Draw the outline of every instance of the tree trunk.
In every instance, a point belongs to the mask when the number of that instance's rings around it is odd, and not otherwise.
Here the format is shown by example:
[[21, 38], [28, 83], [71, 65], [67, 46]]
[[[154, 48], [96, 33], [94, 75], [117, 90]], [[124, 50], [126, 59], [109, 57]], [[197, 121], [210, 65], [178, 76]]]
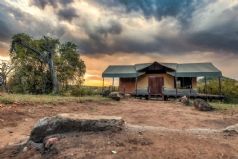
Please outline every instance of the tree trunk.
[[54, 94], [58, 93], [59, 90], [58, 85], [57, 75], [55, 70], [54, 65], [52, 53], [49, 53], [49, 59], [48, 63], [51, 76], [52, 83], [53, 87], [52, 93]]

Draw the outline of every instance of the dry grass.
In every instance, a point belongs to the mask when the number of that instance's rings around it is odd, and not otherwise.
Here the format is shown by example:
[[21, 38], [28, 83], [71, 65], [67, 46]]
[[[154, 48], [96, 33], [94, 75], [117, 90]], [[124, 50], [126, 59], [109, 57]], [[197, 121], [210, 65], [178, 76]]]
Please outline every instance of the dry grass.
[[0, 97], [0, 103], [3, 104], [23, 103], [40, 104], [55, 104], [59, 103], [78, 102], [78, 103], [85, 102], [103, 102], [108, 101], [111, 99], [100, 97], [102, 96], [94, 96], [76, 97], [68, 96], [50, 95], [31, 95], [13, 94], [2, 94]]
[[229, 104], [221, 102], [212, 102], [210, 103], [216, 110], [221, 111], [231, 110], [238, 111], [238, 104]]

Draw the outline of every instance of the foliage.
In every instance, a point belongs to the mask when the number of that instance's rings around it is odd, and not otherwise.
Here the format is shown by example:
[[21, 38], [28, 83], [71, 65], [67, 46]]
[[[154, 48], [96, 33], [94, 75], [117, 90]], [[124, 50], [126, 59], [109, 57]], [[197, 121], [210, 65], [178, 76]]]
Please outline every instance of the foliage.
[[104, 97], [108, 97], [109, 95], [112, 91], [108, 89], [105, 89], [102, 93], [103, 98]]
[[95, 87], [91, 87], [85, 86], [83, 87], [72, 87], [71, 90], [71, 95], [74, 96], [88, 96], [99, 95], [101, 93], [101, 89]]
[[[224, 77], [221, 78], [222, 93], [225, 97], [225, 102], [230, 103], [238, 103], [238, 81], [236, 81], [236, 80]], [[207, 80], [207, 87], [208, 93], [215, 94], [219, 94], [219, 83], [218, 79], [214, 78], [211, 78]], [[205, 92], [204, 88], [204, 79], [202, 79], [198, 81], [198, 89], [200, 93], [204, 93]]]
[[80, 58], [80, 56], [77, 51], [77, 46], [73, 43], [70, 42], [62, 43], [57, 39], [54, 39], [49, 37], [45, 37], [37, 40], [25, 34], [18, 34], [14, 36], [13, 35], [12, 40], [21, 39], [30, 46], [41, 53], [40, 56], [33, 51], [17, 44], [14, 48], [15, 51], [10, 54], [11, 60], [15, 68], [14, 72], [9, 81], [9, 85], [12, 92], [21, 93], [32, 93], [34, 94], [49, 93], [51, 92], [53, 85], [49, 68], [48, 64], [43, 60], [45, 55], [44, 51], [46, 46], [51, 50], [54, 50], [53, 59], [55, 66], [56, 73], [59, 80], [58, 83], [61, 89], [67, 89], [67, 86], [72, 83], [76, 83], [77, 85], [81, 85], [83, 81], [83, 77], [85, 73], [86, 68], [84, 62]]

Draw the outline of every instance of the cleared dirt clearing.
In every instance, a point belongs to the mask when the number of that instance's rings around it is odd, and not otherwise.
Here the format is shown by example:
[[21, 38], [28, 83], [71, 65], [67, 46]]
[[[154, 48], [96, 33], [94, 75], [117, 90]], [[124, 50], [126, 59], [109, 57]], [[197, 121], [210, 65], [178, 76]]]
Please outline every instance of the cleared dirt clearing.
[[[173, 102], [151, 101], [130, 99], [117, 102], [110, 101], [96, 102], [75, 102], [52, 104], [12, 104], [0, 108], [0, 158], [7, 158], [12, 156], [16, 158], [25, 158], [30, 157], [41, 158], [40, 154], [31, 149], [25, 153], [17, 147], [10, 146], [27, 138], [33, 126], [38, 119], [47, 116], [52, 116], [61, 113], [86, 113], [92, 115], [99, 115], [120, 116], [129, 124], [142, 126], [163, 127], [171, 129], [177, 129], [181, 130], [186, 129], [202, 128], [213, 129], [221, 129], [238, 122], [238, 114], [234, 113], [230, 114], [225, 114], [217, 111], [209, 112], [201, 112], [197, 111], [191, 107], [184, 106], [178, 103]], [[67, 158], [238, 158], [238, 135], [212, 134], [208, 134], [204, 135], [173, 132], [147, 131], [134, 130], [136, 131], [126, 130], [119, 133], [113, 134], [109, 132], [101, 133], [92, 133], [66, 134], [64, 138], [56, 145], [58, 151], [57, 154], [46, 154], [56, 158], [63, 158], [67, 155]], [[116, 154], [111, 153], [115, 150]]]

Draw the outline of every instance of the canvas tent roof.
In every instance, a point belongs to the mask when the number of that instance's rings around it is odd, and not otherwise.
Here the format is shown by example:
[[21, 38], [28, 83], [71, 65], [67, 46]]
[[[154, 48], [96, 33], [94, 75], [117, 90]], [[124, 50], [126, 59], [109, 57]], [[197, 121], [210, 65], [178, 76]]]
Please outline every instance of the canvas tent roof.
[[129, 77], [127, 78], [137, 77], [137, 71], [135, 69], [134, 65], [113, 65], [115, 66], [110, 65], [103, 73], [102, 76], [105, 77]]
[[[202, 76], [213, 77], [218, 77], [222, 76], [222, 75], [221, 71], [216, 68], [212, 63], [187, 63], [183, 64], [169, 63], [159, 63], [164, 66], [172, 69], [177, 71], [171, 72], [169, 72], [170, 75], [178, 77], [198, 77]], [[139, 72], [139, 70], [141, 70], [145, 68], [150, 66], [153, 63], [143, 63], [145, 64], [127, 65], [111, 65], [103, 72], [102, 77], [111, 77], [130, 78], [134, 78], [144, 74], [143, 72]]]
[[178, 64], [176, 70], [176, 72], [172, 72], [168, 74], [170, 74], [177, 77], [206, 77], [204, 76], [211, 77], [218, 77], [222, 76], [222, 75], [221, 71], [216, 68], [212, 63], [187, 63], [185, 64]]

